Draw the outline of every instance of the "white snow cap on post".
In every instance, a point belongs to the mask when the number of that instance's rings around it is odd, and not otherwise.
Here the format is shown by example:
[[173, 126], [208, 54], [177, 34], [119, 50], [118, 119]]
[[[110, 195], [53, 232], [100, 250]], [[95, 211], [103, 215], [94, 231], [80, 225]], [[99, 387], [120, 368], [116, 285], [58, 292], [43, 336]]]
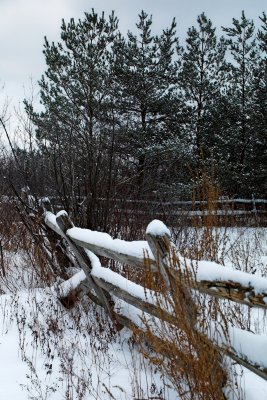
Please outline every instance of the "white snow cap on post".
[[59, 211], [56, 215], [56, 219], [57, 218], [61, 216], [68, 216], [68, 213], [64, 210]]
[[154, 236], [162, 236], [166, 234], [167, 235], [170, 237], [171, 237], [170, 231], [167, 227], [162, 221], [156, 219], [149, 223], [148, 227], [147, 225], [146, 234], [150, 234]]

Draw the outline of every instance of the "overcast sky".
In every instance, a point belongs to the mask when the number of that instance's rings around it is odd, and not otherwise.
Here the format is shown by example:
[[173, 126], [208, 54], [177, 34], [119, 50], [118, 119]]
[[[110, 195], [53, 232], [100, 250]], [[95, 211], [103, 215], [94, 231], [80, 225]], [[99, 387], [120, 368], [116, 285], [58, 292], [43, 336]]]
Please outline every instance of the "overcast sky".
[[4, 88], [0, 94], [0, 104], [7, 95], [11, 101], [12, 107], [24, 98], [24, 90], [29, 92], [30, 80], [36, 82], [44, 71], [45, 67], [42, 51], [45, 34], [51, 40], [59, 41], [61, 19], [82, 18], [84, 11], [90, 11], [93, 7], [97, 12], [104, 11], [108, 14], [111, 10], [115, 10], [120, 22], [120, 28], [124, 33], [134, 28], [138, 13], [143, 9], [153, 16], [153, 22], [154, 31], [157, 32], [169, 25], [173, 17], [177, 17], [177, 34], [183, 41], [187, 28], [195, 23], [197, 15], [204, 11], [217, 27], [224, 26], [230, 26], [233, 17], [239, 18], [243, 9], [245, 10], [247, 17], [254, 19], [255, 24], [259, 25], [258, 18], [267, 8], [267, 0], [139, 0], [7, 0], [0, 0], [0, 83]]

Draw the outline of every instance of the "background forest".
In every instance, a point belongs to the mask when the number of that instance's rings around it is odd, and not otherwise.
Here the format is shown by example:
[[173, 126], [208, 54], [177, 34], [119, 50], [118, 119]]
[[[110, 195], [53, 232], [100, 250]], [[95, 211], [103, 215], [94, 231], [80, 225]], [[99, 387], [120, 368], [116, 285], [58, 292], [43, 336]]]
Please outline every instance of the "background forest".
[[176, 35], [176, 20], [158, 36], [152, 33], [152, 17], [143, 11], [139, 15], [135, 33], [121, 34], [115, 14], [109, 16], [99, 15], [93, 11], [84, 15], [84, 20], [62, 22], [60, 43], [51, 42], [45, 37], [44, 52], [47, 68], [39, 83], [41, 107], [35, 107], [29, 99], [24, 101], [27, 117], [23, 122], [24, 145], [12, 145], [13, 156], [2, 156], [2, 173], [17, 191], [28, 185], [33, 194], [60, 198], [62, 205], [77, 219], [82, 205], [85, 224], [93, 228], [101, 226], [107, 228], [107, 216], [114, 199], [158, 200], [191, 199], [193, 185], [202, 178], [203, 171], [212, 172], [215, 185], [220, 187], [223, 195], [246, 197], [265, 197], [267, 190], [267, 19], [265, 12], [260, 16], [261, 28], [256, 31], [253, 21], [247, 18], [244, 11], [239, 19], [233, 19], [232, 27], [223, 27], [224, 36], [219, 38], [212, 23], [204, 13], [198, 16], [196, 25], [188, 29], [185, 44], [181, 45]]

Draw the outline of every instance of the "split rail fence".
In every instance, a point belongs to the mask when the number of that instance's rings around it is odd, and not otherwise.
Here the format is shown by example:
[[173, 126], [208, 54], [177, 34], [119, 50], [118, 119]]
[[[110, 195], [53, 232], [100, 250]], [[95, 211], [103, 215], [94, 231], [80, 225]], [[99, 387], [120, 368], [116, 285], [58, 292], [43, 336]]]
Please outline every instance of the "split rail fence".
[[[80, 298], [86, 294], [93, 301], [105, 309], [118, 330], [125, 326], [133, 330], [145, 331], [144, 316], [153, 316], [155, 325], [158, 318], [170, 324], [177, 324], [176, 317], [171, 310], [162, 306], [158, 300], [159, 294], [125, 278], [120, 274], [102, 266], [98, 257], [105, 257], [121, 263], [133, 266], [138, 270], [146, 268], [161, 274], [163, 281], [174, 301], [178, 290], [183, 292], [183, 309], [185, 317], [195, 332], [199, 331], [197, 317], [194, 313], [194, 292], [198, 292], [246, 305], [246, 306], [267, 309], [267, 278], [253, 275], [226, 267], [212, 262], [186, 260], [180, 256], [175, 246], [171, 243], [169, 229], [161, 222], [156, 220], [151, 222], [146, 229], [146, 241], [127, 242], [119, 239], [112, 239], [108, 234], [75, 227], [67, 213], [63, 211], [53, 215], [49, 202], [44, 202], [45, 214], [45, 224], [65, 241], [82, 270], [65, 281], [57, 287], [57, 295], [64, 306], [69, 306], [74, 298]], [[207, 336], [207, 340], [213, 343], [216, 349], [261, 377], [267, 381], [267, 356], [265, 351], [267, 347], [267, 336], [259, 335], [234, 327], [228, 327], [227, 338], [221, 331], [216, 340], [214, 333]], [[253, 355], [252, 349], [259, 346], [259, 341], [263, 347], [261, 355]], [[189, 275], [193, 279], [186, 279]]]
[[[240, 225], [267, 226], [267, 199], [257, 199], [253, 198], [249, 199], [235, 198], [237, 199], [224, 198], [213, 201], [164, 201], [129, 199], [115, 199], [97, 198], [93, 200], [96, 212], [99, 216], [104, 215], [108, 207], [109, 212], [109, 216], [112, 221], [123, 225], [142, 220], [142, 222], [148, 224], [152, 219], [156, 218], [172, 224], [172, 226], [197, 225], [204, 223], [206, 219], [212, 216], [216, 219], [216, 224], [224, 226], [226, 225], [231, 226]], [[67, 199], [52, 198], [50, 200], [56, 209], [64, 208], [71, 212], [72, 199]], [[84, 213], [86, 208], [87, 202], [93, 201], [89, 198], [80, 198], [76, 200], [80, 207], [79, 212]]]

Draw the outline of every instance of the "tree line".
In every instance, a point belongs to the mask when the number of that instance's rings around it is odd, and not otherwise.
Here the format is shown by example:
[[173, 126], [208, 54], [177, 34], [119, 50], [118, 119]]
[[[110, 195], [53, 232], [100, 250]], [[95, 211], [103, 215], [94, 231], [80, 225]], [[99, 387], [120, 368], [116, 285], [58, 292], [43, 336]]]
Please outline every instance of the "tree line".
[[43, 51], [46, 63], [46, 69], [39, 82], [41, 111], [28, 100], [24, 101], [27, 116], [33, 127], [30, 134], [35, 144], [23, 148], [16, 148], [17, 163], [23, 176], [16, 184], [27, 184], [37, 194], [58, 196], [66, 208], [77, 214], [81, 204], [85, 205], [87, 225], [94, 226], [99, 225], [99, 199], [105, 203], [106, 218], [114, 198], [170, 200], [189, 198], [196, 179], [201, 180], [202, 174], [212, 172], [215, 183], [226, 196], [265, 197], [267, 189], [267, 17], [264, 12], [260, 17], [260, 28], [256, 30], [253, 21], [247, 18], [244, 11], [239, 19], [233, 18], [232, 27], [223, 27], [223, 36], [219, 37], [210, 19], [203, 13], [197, 17], [196, 24], [188, 29], [185, 44], [181, 44], [177, 36], [175, 20], [158, 35], [152, 33], [153, 18], [143, 11], [139, 14], [135, 33], [129, 31], [126, 36], [120, 32], [118, 20], [113, 12], [107, 17], [92, 10], [80, 20], [62, 21], [60, 43], [50, 42], [46, 37]]

